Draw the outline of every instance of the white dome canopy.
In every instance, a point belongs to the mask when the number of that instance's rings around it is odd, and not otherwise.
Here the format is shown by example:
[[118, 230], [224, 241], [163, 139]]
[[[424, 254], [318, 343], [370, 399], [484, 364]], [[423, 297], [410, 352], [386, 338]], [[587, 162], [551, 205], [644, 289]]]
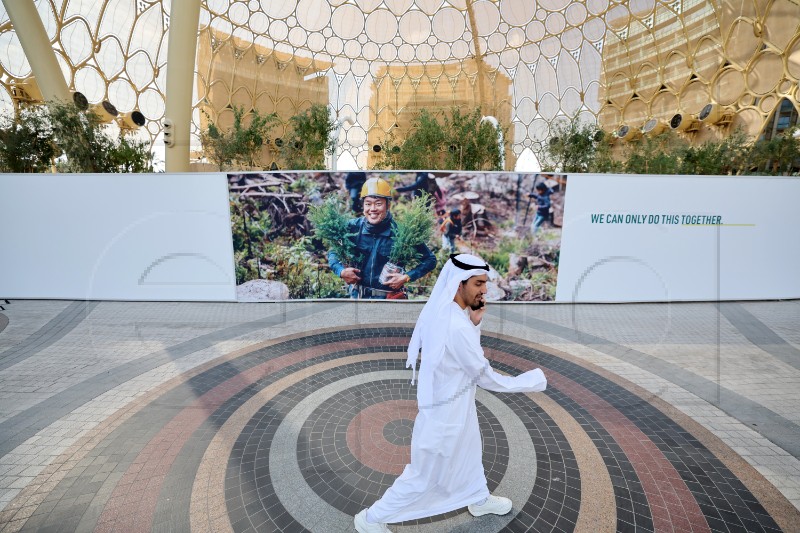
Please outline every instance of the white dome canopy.
[[[792, 55], [800, 45], [796, 36], [769, 33], [780, 10], [769, 8], [763, 16], [766, 35], [752, 46], [755, 24], [744, 7], [726, 0], [718, 5], [694, 0], [360, 0], [202, 0], [194, 107], [208, 106], [213, 116], [237, 105], [271, 112], [284, 104], [298, 111], [314, 100], [291, 84], [281, 90], [282, 74], [292, 69], [297, 74], [295, 84], [318, 77], [325, 90], [317, 93], [343, 123], [339, 146], [363, 165], [372, 142], [417, 108], [455, 105], [481, 107], [483, 114], [497, 117], [509, 132], [507, 138], [514, 157], [529, 149], [539, 154], [555, 122], [576, 116], [612, 126], [670, 112], [706, 101], [719, 80], [738, 79], [753, 55], [768, 73], [779, 52]], [[122, 112], [138, 109], [149, 119], [146, 128], [152, 138], [159, 137], [165, 109], [166, 54], [171, 2], [160, 0], [34, 0], [69, 87], [84, 93], [92, 103], [109, 100]], [[11, 106], [11, 85], [29, 76], [31, 69], [3, 7], [0, 3], [0, 85], [0, 105]], [[764, 92], [777, 90], [758, 77], [759, 83], [724, 84], [723, 98], [766, 119]], [[798, 74], [791, 60], [785, 78], [791, 82]], [[265, 63], [273, 68], [268, 76], [256, 72]], [[195, 112], [195, 133], [201, 125], [200, 112]], [[736, 53], [735, 43], [751, 51]]]

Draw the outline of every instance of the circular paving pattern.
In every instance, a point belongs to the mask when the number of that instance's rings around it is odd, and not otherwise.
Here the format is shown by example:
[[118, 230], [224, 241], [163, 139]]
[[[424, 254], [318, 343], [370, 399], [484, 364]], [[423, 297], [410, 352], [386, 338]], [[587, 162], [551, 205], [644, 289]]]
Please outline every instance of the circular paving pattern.
[[[320, 330], [267, 343], [228, 356], [168, 382], [117, 413], [63, 454], [9, 504], [9, 509], [26, 509], [27, 522], [14, 522], [31, 531], [70, 524], [72, 529], [104, 531], [186, 530], [199, 531], [352, 531], [352, 516], [378, 499], [407, 465], [416, 401], [404, 362], [410, 327], [364, 327], [336, 331]], [[506, 516], [473, 518], [463, 508], [432, 518], [392, 526], [394, 531], [698, 531], [793, 531], [800, 523], [797, 510], [753, 469], [702, 427], [630, 383], [560, 353], [521, 340], [484, 334], [482, 343], [495, 369], [513, 375], [541, 366], [549, 379], [548, 391], [534, 394], [498, 394], [479, 390], [476, 398], [484, 448], [483, 460], [490, 491], [513, 499], [513, 511]]]
[[396, 419], [386, 424], [383, 429], [384, 438], [389, 442], [397, 446], [410, 446], [413, 427], [413, 420], [405, 419]]

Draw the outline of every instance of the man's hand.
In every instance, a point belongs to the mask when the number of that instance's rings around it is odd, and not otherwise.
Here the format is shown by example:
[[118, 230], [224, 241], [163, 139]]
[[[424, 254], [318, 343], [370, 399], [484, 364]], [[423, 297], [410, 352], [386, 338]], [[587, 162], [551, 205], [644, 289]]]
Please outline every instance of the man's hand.
[[407, 274], [394, 273], [387, 276], [387, 282], [384, 284], [395, 290], [400, 290], [409, 280], [410, 282], [410, 278]]
[[358, 269], [349, 267], [342, 270], [340, 276], [346, 283], [354, 285], [359, 283], [361, 279], [359, 275], [361, 271]]
[[482, 300], [481, 302], [483, 305], [479, 309], [475, 310], [470, 309], [470, 319], [473, 324], [477, 326], [481, 322], [484, 315], [486, 311], [486, 306], [485, 301]]

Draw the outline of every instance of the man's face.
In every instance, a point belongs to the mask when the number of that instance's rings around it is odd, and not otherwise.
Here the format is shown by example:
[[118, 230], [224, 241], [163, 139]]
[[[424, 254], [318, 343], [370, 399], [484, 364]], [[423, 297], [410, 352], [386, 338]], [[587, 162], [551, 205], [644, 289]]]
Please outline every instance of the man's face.
[[388, 204], [386, 198], [366, 197], [363, 201], [363, 205], [364, 215], [367, 221], [372, 224], [376, 224], [379, 223], [386, 217], [388, 209]]
[[487, 283], [488, 277], [485, 273], [481, 275], [470, 277], [465, 283], [460, 284], [459, 290], [461, 297], [464, 303], [472, 309], [476, 310], [482, 307], [486, 303], [484, 298], [487, 291]]

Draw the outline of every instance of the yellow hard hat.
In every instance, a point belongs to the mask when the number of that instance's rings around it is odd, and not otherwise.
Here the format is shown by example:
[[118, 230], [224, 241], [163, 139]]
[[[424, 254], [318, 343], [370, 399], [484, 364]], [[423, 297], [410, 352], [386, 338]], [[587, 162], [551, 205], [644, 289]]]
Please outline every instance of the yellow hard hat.
[[390, 184], [385, 180], [381, 178], [369, 178], [364, 184], [361, 189], [360, 198], [364, 198], [368, 196], [375, 197], [379, 197], [388, 199], [392, 198], [391, 192], [392, 192]]

